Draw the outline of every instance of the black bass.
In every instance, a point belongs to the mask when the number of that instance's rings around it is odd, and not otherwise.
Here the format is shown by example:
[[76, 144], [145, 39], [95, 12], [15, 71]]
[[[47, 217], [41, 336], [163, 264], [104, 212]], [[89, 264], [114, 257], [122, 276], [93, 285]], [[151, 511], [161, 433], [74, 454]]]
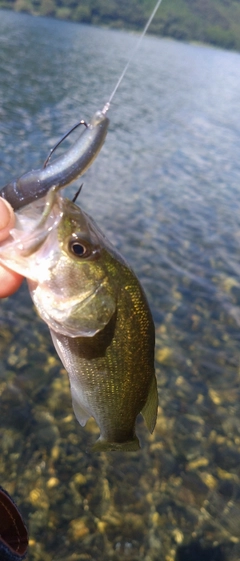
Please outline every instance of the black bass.
[[0, 261], [6, 266], [27, 277], [31, 296], [40, 316], [49, 326], [54, 345], [69, 375], [74, 413], [83, 427], [90, 416], [94, 417], [100, 429], [100, 437], [94, 448], [100, 450], [135, 450], [140, 447], [135, 432], [136, 417], [141, 412], [151, 433], [155, 427], [158, 401], [154, 364], [154, 325], [144, 293], [137, 279], [122, 257], [112, 246], [91, 218], [76, 205], [60, 196], [53, 187], [46, 197], [29, 205], [16, 213], [17, 223], [8, 240], [0, 245]]

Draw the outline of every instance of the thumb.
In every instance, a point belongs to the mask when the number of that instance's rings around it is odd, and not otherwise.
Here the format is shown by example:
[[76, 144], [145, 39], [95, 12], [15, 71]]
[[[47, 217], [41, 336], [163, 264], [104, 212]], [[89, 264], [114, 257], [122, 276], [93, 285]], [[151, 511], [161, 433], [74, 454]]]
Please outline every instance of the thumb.
[[0, 199], [0, 241], [2, 241], [6, 238], [8, 237], [9, 232], [14, 225], [15, 220], [14, 213], [14, 212], [12, 208], [8, 202], [1, 198]]
[[[4, 298], [11, 295], [13, 293], [18, 289], [23, 279], [23, 277], [13, 271], [6, 268], [2, 265], [0, 265], [0, 298]], [[11, 206], [4, 199], [0, 198], [0, 243], [5, 240], [8, 236], [10, 231], [14, 226], [15, 219], [14, 212]]]

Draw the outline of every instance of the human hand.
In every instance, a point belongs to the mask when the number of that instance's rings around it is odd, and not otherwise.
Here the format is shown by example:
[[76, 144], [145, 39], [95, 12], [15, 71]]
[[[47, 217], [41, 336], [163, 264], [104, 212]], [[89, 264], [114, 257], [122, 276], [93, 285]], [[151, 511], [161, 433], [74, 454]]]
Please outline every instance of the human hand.
[[[7, 268], [0, 264], [0, 298], [3, 298], [9, 296], [15, 292], [20, 286], [24, 277]], [[4, 200], [0, 197], [0, 242], [7, 238], [11, 229], [14, 226], [15, 220], [14, 212], [10, 205]]]

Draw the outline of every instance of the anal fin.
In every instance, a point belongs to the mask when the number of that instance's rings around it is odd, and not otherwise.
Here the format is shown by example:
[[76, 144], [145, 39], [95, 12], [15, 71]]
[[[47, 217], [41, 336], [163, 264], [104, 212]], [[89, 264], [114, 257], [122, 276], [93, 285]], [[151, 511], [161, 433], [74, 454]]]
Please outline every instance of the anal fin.
[[141, 412], [142, 416], [143, 416], [146, 423], [148, 429], [150, 433], [152, 433], [155, 427], [157, 416], [158, 405], [158, 401], [157, 382], [155, 374], [154, 374], [152, 378], [151, 386], [150, 387], [147, 400]]
[[76, 391], [75, 387], [71, 384], [72, 403], [73, 409], [76, 417], [81, 426], [85, 426], [86, 423], [88, 419], [92, 416], [88, 409], [85, 405], [80, 398], [79, 393], [81, 392], [77, 391]]

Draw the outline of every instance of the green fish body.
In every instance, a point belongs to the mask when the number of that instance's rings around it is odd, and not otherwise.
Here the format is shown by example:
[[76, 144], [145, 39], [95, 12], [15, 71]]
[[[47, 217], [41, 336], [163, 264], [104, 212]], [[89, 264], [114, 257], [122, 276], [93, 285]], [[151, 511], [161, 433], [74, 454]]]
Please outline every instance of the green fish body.
[[[141, 412], [151, 433], [154, 429], [158, 404], [157, 387], [154, 366], [154, 325], [145, 295], [137, 278], [118, 252], [113, 248], [92, 219], [77, 206], [55, 193], [50, 212], [45, 209], [46, 219], [41, 218], [36, 227], [36, 206], [41, 216], [42, 210], [40, 201], [31, 204], [19, 213], [19, 224], [12, 234], [12, 238], [0, 246], [0, 261], [9, 267], [27, 276], [31, 295], [41, 317], [48, 324], [56, 350], [69, 376], [74, 413], [83, 427], [90, 416], [94, 417], [100, 429], [100, 436], [94, 448], [98, 450], [135, 450], [139, 448], [139, 442], [135, 432], [136, 417]], [[26, 215], [28, 215], [28, 224], [26, 232]], [[30, 217], [34, 215], [33, 226]]]

